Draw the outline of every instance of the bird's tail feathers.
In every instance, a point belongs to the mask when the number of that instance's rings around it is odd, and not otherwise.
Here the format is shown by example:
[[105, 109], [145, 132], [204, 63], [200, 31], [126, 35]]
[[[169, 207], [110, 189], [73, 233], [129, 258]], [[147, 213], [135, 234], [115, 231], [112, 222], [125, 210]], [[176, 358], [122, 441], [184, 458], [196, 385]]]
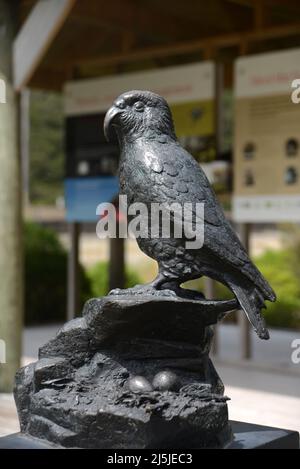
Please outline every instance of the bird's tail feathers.
[[251, 281], [254, 277], [257, 288], [257, 292], [259, 296], [262, 296], [262, 299], [263, 305], [265, 300], [267, 300], [273, 302], [276, 300], [276, 295], [274, 291], [268, 282], [254, 264], [250, 264], [249, 262], [249, 267], [251, 267], [250, 278]]
[[256, 286], [251, 285], [251, 289], [245, 289], [245, 287], [240, 286], [236, 284], [229, 285], [236, 296], [239, 302], [241, 307], [244, 311], [255, 331], [260, 338], [265, 340], [269, 339], [269, 333], [264, 319], [261, 313], [261, 309], [266, 308], [265, 303], [265, 298], [260, 290]]

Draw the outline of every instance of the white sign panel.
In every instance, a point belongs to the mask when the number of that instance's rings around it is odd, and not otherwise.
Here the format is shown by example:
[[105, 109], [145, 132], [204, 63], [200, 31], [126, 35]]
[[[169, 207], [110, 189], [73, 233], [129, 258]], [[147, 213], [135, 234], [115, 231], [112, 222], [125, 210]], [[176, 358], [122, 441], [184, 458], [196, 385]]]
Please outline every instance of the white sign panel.
[[234, 186], [233, 215], [234, 219], [239, 222], [300, 222], [300, 103], [296, 104], [292, 98], [294, 80], [300, 78], [300, 48], [284, 51], [239, 58], [235, 65], [235, 105]]
[[213, 99], [214, 93], [214, 66], [213, 62], [202, 62], [199, 63], [162, 69], [151, 71], [126, 74], [95, 79], [67, 83], [65, 87], [65, 113], [67, 116], [103, 112], [107, 110], [113, 101], [119, 94], [133, 89], [148, 90], [155, 92], [165, 97], [170, 103], [182, 103], [197, 100], [209, 100]]
[[235, 98], [240, 98], [264, 96], [290, 93], [291, 85], [293, 79], [300, 78], [300, 49], [294, 49], [286, 51], [262, 54], [238, 58], [235, 63]]

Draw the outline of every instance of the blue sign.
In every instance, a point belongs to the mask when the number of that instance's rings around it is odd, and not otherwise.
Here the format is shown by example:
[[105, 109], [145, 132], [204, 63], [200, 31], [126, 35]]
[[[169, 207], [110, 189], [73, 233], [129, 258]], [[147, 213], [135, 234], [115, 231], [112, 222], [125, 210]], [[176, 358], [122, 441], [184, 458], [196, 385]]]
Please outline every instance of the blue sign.
[[99, 220], [99, 215], [96, 215], [96, 211], [97, 207], [100, 203], [111, 202], [118, 193], [119, 189], [118, 178], [114, 176], [99, 176], [101, 177], [83, 178], [67, 178], [64, 183], [65, 187], [66, 215], [66, 220], [70, 222], [90, 222]]

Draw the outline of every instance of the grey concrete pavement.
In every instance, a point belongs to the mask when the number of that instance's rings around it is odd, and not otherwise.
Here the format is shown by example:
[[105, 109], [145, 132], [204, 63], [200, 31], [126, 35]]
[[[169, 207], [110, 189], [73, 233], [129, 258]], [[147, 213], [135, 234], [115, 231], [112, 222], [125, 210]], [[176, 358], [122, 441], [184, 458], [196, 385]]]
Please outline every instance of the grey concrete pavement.
[[[275, 368], [283, 372], [291, 372], [300, 373], [300, 363], [293, 363], [292, 358], [292, 354], [295, 349], [291, 347], [295, 339], [300, 340], [300, 331], [272, 329], [270, 331], [270, 340], [266, 341], [259, 339], [255, 333], [251, 330], [252, 359], [251, 363], [258, 367]], [[222, 324], [218, 326], [217, 333], [219, 352], [219, 357], [224, 361], [228, 361], [232, 362], [239, 361], [241, 356], [241, 336], [239, 328], [235, 325], [227, 324]]]

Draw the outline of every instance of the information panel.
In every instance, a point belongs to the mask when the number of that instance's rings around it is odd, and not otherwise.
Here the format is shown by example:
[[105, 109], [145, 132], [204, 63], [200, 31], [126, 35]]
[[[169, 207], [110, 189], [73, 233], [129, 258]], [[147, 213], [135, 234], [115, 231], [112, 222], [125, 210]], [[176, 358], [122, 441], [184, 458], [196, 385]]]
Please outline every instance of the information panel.
[[300, 222], [300, 104], [293, 103], [292, 96], [292, 84], [295, 79], [300, 78], [300, 48], [281, 52], [263, 54], [240, 58], [235, 63], [235, 133], [234, 156], [234, 183], [233, 216], [236, 222]]

